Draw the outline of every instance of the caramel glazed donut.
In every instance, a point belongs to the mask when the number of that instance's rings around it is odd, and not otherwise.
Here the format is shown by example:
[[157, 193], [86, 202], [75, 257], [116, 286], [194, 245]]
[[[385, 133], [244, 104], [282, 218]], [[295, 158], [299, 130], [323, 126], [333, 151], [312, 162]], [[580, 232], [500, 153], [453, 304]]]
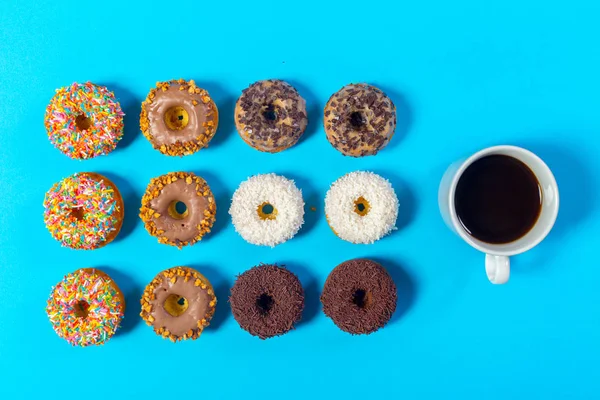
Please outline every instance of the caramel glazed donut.
[[305, 100], [300, 96], [296, 89], [286, 82], [279, 80], [262, 80], [254, 83], [244, 90], [236, 103], [235, 114], [235, 123], [240, 136], [248, 144], [259, 151], [273, 153], [279, 152], [295, 145], [304, 132], [308, 123]]
[[333, 147], [345, 155], [355, 157], [374, 155], [388, 144], [394, 134], [396, 126], [396, 107], [388, 96], [379, 89], [373, 86], [365, 84], [349, 84], [331, 96], [324, 110], [324, 122], [327, 138]]
[[153, 147], [165, 155], [176, 156], [182, 156], [192, 154], [207, 146], [217, 130], [218, 122], [218, 108], [206, 90], [197, 87], [193, 79], [188, 82], [182, 79], [176, 81], [160, 82], [152, 89], [143, 103], [140, 118], [140, 126], [144, 135], [151, 143]]
[[202, 239], [204, 235], [210, 231], [215, 221], [216, 207], [214, 196], [205, 180], [192, 173], [180, 172], [172, 172], [152, 179], [142, 198], [142, 205], [139, 216], [144, 221], [146, 230], [153, 236], [158, 238], [159, 243], [180, 247], [194, 244]]

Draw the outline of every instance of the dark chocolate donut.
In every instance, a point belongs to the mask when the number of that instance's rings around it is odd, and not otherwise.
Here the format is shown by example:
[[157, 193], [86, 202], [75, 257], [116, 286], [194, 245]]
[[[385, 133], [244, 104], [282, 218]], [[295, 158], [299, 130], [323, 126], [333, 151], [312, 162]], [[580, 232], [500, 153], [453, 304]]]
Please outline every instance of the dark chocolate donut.
[[244, 90], [236, 104], [235, 113], [235, 122], [239, 133], [243, 140], [252, 147], [260, 151], [274, 153], [279, 152], [293, 146], [297, 142], [304, 132], [308, 122], [307, 117], [305, 100], [300, 96], [296, 89], [286, 82], [279, 80], [262, 80], [254, 83]]
[[340, 329], [351, 334], [369, 334], [383, 327], [390, 319], [396, 308], [397, 298], [396, 287], [392, 279], [384, 267], [373, 261], [366, 259], [356, 259], [347, 261], [337, 266], [329, 275], [325, 283], [321, 297], [324, 313], [331, 318]]
[[283, 334], [294, 328], [294, 324], [300, 320], [304, 306], [304, 291], [298, 278], [290, 271], [280, 266], [261, 264], [250, 269], [239, 275], [232, 289], [229, 300], [235, 320], [237, 321], [241, 328], [253, 335], [264, 339]]

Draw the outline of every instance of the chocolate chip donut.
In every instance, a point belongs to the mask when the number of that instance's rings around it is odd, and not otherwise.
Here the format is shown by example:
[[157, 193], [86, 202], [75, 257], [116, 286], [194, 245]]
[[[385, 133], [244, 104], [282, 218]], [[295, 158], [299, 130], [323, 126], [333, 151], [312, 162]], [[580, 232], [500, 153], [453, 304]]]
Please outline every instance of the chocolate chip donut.
[[254, 83], [242, 91], [241, 95], [236, 104], [235, 113], [235, 121], [238, 132], [244, 141], [252, 147], [260, 151], [272, 153], [279, 152], [295, 145], [304, 132], [308, 122], [305, 101], [291, 85], [281, 80], [262, 80]]
[[142, 205], [139, 216], [144, 222], [146, 230], [152, 235], [158, 238], [159, 243], [167, 244], [180, 247], [194, 244], [202, 239], [204, 235], [210, 231], [215, 220], [216, 210], [216, 205], [214, 197], [207, 183], [201, 178], [192, 173], [174, 172], [152, 179], [142, 199]]
[[383, 327], [390, 319], [396, 308], [397, 298], [396, 286], [388, 273], [379, 263], [366, 259], [355, 259], [340, 264], [330, 273], [325, 283], [321, 297], [324, 312], [341, 330], [353, 334], [369, 334]]
[[242, 329], [259, 338], [264, 339], [287, 333], [301, 318], [304, 305], [304, 291], [298, 278], [290, 271], [280, 266], [263, 264], [249, 269], [239, 276], [231, 290], [231, 294], [229, 300], [234, 317]]
[[359, 157], [376, 154], [388, 144], [394, 134], [396, 125], [396, 108], [392, 101], [379, 89], [373, 86], [365, 84], [349, 84], [331, 96], [324, 110], [324, 124], [328, 141], [339, 151], [346, 156]]
[[218, 123], [218, 109], [206, 90], [197, 87], [193, 80], [187, 81], [181, 79], [164, 82], [157, 82], [156, 87], [152, 89], [143, 103], [140, 118], [140, 126], [143, 133], [155, 149], [166, 155], [175, 156], [180, 156], [192, 154], [205, 147], [215, 134]]
[[140, 315], [147, 324], [154, 327], [154, 331], [159, 335], [174, 342], [187, 339], [195, 340], [199, 337], [205, 327], [209, 325], [211, 319], [214, 314], [217, 300], [212, 285], [204, 276], [194, 269], [187, 267], [174, 267], [159, 273], [146, 287], [141, 300], [141, 311]]

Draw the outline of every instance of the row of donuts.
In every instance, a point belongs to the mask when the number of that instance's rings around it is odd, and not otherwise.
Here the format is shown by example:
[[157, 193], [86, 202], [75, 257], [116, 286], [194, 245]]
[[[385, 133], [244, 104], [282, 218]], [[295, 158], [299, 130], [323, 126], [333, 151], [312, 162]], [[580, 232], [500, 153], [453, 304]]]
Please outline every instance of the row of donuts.
[[[124, 318], [125, 297], [115, 282], [107, 273], [97, 269], [85, 268], [66, 275], [53, 289], [47, 302], [46, 311], [55, 332], [73, 346], [102, 345], [114, 335]], [[367, 259], [355, 259], [344, 262], [332, 270], [325, 283], [320, 298], [324, 312], [342, 330], [351, 334], [370, 334], [383, 327], [390, 319], [396, 308], [397, 300], [397, 290], [394, 281], [382, 265]], [[259, 338], [264, 339], [285, 334], [301, 320], [305, 299], [304, 289], [297, 276], [283, 266], [272, 264], [260, 264], [239, 275], [230, 291], [229, 301], [234, 318], [242, 329]], [[199, 272], [189, 267], [179, 266], [160, 272], [147, 286], [142, 294], [140, 316], [157, 334], [174, 342], [189, 339], [196, 340], [210, 323], [217, 305], [217, 297], [209, 280]]]
[[[116, 185], [101, 174], [87, 172], [74, 174], [54, 184], [44, 197], [44, 221], [53, 238], [66, 247], [89, 250], [100, 248], [111, 242], [118, 234], [122, 225], [125, 211], [122, 197]], [[216, 200], [208, 184], [202, 177], [190, 172], [171, 172], [151, 180], [142, 198], [139, 214], [147, 231], [161, 243], [180, 248], [197, 243], [211, 230], [216, 218]], [[301, 192], [294, 181], [283, 176], [271, 173], [253, 176], [241, 183], [233, 195], [229, 210], [235, 230], [250, 244], [274, 247], [294, 237], [304, 223], [305, 204]], [[394, 230], [399, 210], [399, 202], [391, 183], [380, 175], [364, 171], [355, 171], [342, 176], [332, 184], [325, 197], [325, 213], [328, 224], [337, 236], [352, 243], [373, 243]]]
[[[72, 158], [81, 160], [107, 154], [115, 149], [123, 134], [123, 111], [113, 92], [104, 86], [88, 82], [78, 83], [57, 89], [46, 109], [45, 125], [50, 142], [63, 153]], [[165, 155], [174, 156], [190, 155], [207, 146], [217, 131], [219, 120], [219, 112], [216, 104], [207, 91], [197, 86], [194, 81], [181, 79], [162, 82], [157, 82], [141, 105], [140, 128], [153, 147]], [[235, 105], [234, 118], [239, 135], [248, 145], [262, 152], [276, 153], [295, 145], [303, 134], [309, 122], [306, 109], [306, 102], [292, 85], [282, 80], [271, 79], [256, 82], [243, 90]], [[324, 126], [327, 138], [332, 145], [344, 155], [355, 157], [374, 155], [388, 144], [394, 134], [396, 126], [396, 107], [390, 98], [377, 87], [365, 84], [349, 84], [331, 96], [324, 109]]]

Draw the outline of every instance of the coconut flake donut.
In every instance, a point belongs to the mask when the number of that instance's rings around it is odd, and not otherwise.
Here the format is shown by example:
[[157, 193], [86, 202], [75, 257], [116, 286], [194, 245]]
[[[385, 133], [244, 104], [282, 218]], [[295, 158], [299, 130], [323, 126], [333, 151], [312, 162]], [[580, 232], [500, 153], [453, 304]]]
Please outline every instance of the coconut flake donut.
[[301, 190], [297, 188], [293, 180], [272, 173], [270, 174], [256, 175], [241, 183], [233, 196], [229, 212], [236, 230], [248, 243], [273, 247], [294, 237], [304, 223], [304, 203]]
[[389, 97], [379, 89], [373, 86], [365, 84], [349, 84], [331, 96], [324, 110], [324, 122], [327, 138], [332, 145], [344, 155], [355, 157], [374, 155], [388, 144], [394, 134], [396, 126], [396, 110], [395, 106]]
[[325, 202], [325, 211], [327, 220], [331, 228], [338, 237], [351, 243], [370, 244], [378, 240], [395, 229], [395, 225], [398, 214], [399, 203], [396, 195], [389, 181], [382, 177], [371, 172], [357, 171], [343, 176], [333, 183], [326, 195]]
[[123, 319], [125, 308], [125, 302], [123, 294], [114, 281], [104, 272], [96, 269], [86, 268], [67, 275], [53, 289], [47, 304], [46, 311], [55, 332], [73, 346], [102, 345], [113, 336]]
[[159, 243], [175, 246], [181, 249], [183, 246], [195, 244], [203, 238], [205, 234], [209, 233], [215, 221], [216, 213], [216, 203], [212, 192], [204, 179], [192, 173], [180, 172], [173, 172], [152, 179], [143, 196], [139, 216], [143, 220], [147, 231], [158, 239]]
[[122, 226], [124, 215], [124, 206], [122, 198], [115, 184], [102, 175], [94, 173], [77, 173], [58, 182], [46, 193], [44, 201], [44, 222], [51, 235], [64, 246], [76, 249], [93, 250], [104, 246], [112, 241], [118, 234]]
[[87, 159], [106, 154], [114, 150], [118, 142], [123, 137], [123, 112], [113, 93], [103, 86], [88, 82], [82, 84], [74, 83], [70, 86], [57, 89], [46, 110], [45, 125], [50, 142], [63, 153], [73, 159]]
[[198, 87], [193, 80], [187, 81], [180, 79], [166, 82], [157, 82], [156, 87], [152, 89], [143, 103], [140, 118], [140, 127], [145, 137], [149, 140], [153, 147], [165, 155], [174, 156], [182, 156], [192, 154], [207, 146], [216, 132], [218, 124], [218, 108], [206, 90]]
[[260, 151], [274, 153], [282, 151], [296, 144], [304, 132], [308, 123], [305, 100], [299, 94], [296, 89], [286, 82], [281, 80], [262, 80], [254, 83], [244, 90], [236, 103], [235, 114], [235, 121], [237, 129], [242, 139], [252, 147]]

